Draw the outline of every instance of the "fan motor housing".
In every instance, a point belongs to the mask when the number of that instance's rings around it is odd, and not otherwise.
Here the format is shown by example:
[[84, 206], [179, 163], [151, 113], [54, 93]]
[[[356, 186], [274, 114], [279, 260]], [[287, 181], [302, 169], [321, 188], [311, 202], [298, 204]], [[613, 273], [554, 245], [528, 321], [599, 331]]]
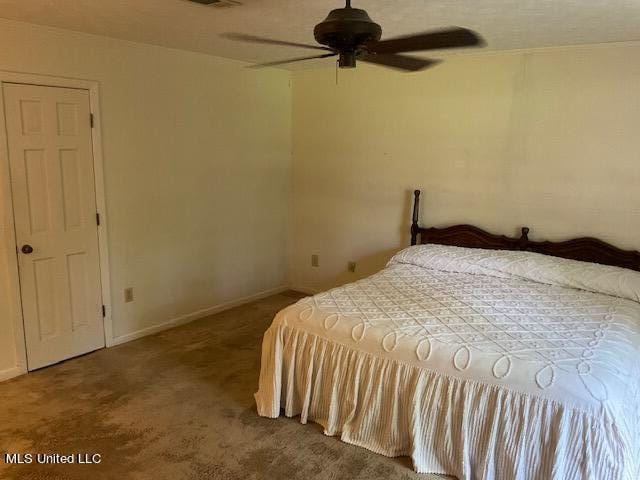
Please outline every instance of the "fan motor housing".
[[345, 68], [355, 67], [356, 56], [358, 47], [368, 42], [380, 40], [382, 32], [381, 26], [372, 21], [365, 10], [354, 8], [342, 8], [332, 10], [324, 21], [314, 27], [314, 38], [320, 43], [340, 52], [339, 66]]

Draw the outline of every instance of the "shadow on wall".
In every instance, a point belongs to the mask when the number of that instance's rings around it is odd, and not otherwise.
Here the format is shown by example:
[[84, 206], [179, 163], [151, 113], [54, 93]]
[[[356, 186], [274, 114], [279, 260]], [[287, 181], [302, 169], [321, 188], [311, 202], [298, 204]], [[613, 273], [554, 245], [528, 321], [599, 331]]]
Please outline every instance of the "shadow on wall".
[[404, 199], [401, 217], [401, 224], [397, 231], [400, 242], [398, 246], [394, 248], [388, 248], [372, 254], [363, 257], [359, 257], [354, 260], [357, 266], [355, 272], [350, 272], [345, 270], [338, 273], [338, 274], [323, 281], [319, 287], [318, 292], [324, 291], [339, 286], [356, 281], [374, 274], [383, 269], [391, 258], [399, 251], [410, 246], [410, 242], [411, 238], [410, 231], [413, 207], [414, 192], [415, 188], [407, 188], [404, 193]]
[[398, 248], [388, 249], [360, 258], [356, 260], [357, 267], [355, 272], [344, 271], [324, 282], [319, 291], [322, 291], [356, 281], [369, 276], [383, 269], [394, 254], [406, 247], [409, 243]]

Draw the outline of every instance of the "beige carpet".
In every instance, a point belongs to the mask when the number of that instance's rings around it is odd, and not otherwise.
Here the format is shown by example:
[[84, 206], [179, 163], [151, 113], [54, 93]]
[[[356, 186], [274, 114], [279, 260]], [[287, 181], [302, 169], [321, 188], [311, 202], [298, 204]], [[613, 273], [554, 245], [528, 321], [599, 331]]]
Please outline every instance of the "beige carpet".
[[[0, 384], [0, 479], [173, 479], [287, 479], [368, 479], [441, 479], [445, 477], [414, 474], [408, 458], [390, 459], [323, 435], [320, 427], [314, 424], [302, 425], [297, 418], [264, 419], [257, 416], [252, 394], [256, 388], [259, 368], [259, 352], [262, 334], [278, 310], [295, 301], [300, 295], [291, 292], [277, 295], [117, 347], [96, 352]], [[23, 453], [100, 453], [103, 461], [97, 465], [4, 465], [4, 452]]]

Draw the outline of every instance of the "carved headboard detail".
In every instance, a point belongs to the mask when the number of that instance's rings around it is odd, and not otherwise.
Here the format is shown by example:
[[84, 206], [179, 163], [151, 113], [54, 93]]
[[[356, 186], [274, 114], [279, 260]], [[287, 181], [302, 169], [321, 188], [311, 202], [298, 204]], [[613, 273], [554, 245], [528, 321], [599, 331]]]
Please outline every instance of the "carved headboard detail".
[[441, 228], [418, 226], [420, 191], [415, 189], [414, 195], [413, 216], [411, 228], [411, 245], [430, 243], [466, 247], [505, 250], [525, 250], [553, 256], [614, 266], [640, 271], [640, 252], [623, 250], [596, 238], [584, 237], [559, 242], [545, 241], [532, 241], [528, 239], [529, 228], [523, 227], [519, 238], [492, 234], [472, 225], [458, 225]]

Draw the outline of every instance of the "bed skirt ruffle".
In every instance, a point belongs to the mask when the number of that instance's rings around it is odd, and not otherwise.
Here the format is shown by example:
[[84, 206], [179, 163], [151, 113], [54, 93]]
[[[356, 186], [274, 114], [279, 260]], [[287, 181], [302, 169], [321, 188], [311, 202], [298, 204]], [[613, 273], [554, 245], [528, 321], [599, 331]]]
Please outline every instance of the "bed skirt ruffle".
[[601, 480], [630, 478], [624, 466], [625, 456], [619, 433], [606, 415], [598, 416], [579, 410], [568, 408], [557, 402], [486, 384], [458, 379], [419, 367], [375, 356], [286, 325], [274, 323], [266, 332], [263, 343], [259, 390], [255, 395], [259, 415], [272, 418], [279, 417], [282, 407], [287, 417], [300, 415], [302, 424], [310, 420], [323, 426], [326, 435], [339, 435], [343, 441], [390, 457], [410, 456], [416, 472], [447, 474], [462, 480], [481, 479], [573, 480], [596, 479]]

